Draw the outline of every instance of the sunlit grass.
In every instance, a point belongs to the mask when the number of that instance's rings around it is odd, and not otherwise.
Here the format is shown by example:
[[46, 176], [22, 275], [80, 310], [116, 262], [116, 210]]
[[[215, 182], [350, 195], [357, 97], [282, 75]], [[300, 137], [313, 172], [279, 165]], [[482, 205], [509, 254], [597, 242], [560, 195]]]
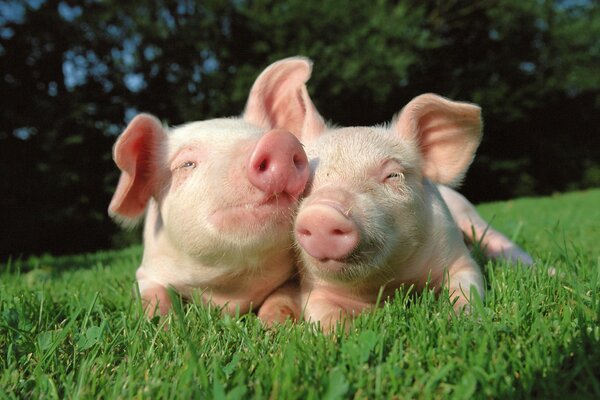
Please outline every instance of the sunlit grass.
[[[254, 315], [222, 317], [217, 309], [194, 305], [177, 306], [167, 321], [145, 321], [133, 296], [134, 272], [141, 257], [141, 248], [63, 258], [34, 258], [5, 265], [0, 282], [0, 397], [17, 398], [275, 398], [295, 399], [376, 398], [558, 398], [600, 398], [600, 384], [600, 190], [536, 199], [522, 199], [477, 207], [495, 226], [514, 238], [537, 258], [538, 264], [532, 269], [491, 262], [483, 265], [488, 289], [486, 303], [475, 305], [472, 317], [448, 318], [452, 305], [428, 292], [416, 297], [406, 291], [398, 292], [394, 300], [373, 313], [359, 317], [350, 334], [327, 337], [304, 324], [287, 324], [271, 332], [264, 329]], [[546, 273], [551, 266], [556, 269], [555, 277]]]

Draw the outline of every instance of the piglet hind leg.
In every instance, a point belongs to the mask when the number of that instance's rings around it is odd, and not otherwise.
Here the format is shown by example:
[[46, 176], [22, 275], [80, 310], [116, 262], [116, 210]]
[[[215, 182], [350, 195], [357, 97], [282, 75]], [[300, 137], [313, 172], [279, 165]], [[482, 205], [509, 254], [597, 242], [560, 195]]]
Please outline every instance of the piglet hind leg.
[[267, 328], [271, 328], [277, 324], [282, 324], [287, 320], [296, 321], [301, 317], [300, 296], [299, 283], [294, 280], [290, 280], [271, 293], [265, 300], [258, 311], [258, 317]]
[[533, 260], [530, 255], [500, 232], [496, 230], [480, 216], [473, 205], [463, 196], [454, 190], [442, 185], [437, 186], [453, 218], [463, 233], [469, 243], [479, 243], [485, 256], [491, 259], [498, 260], [505, 260], [512, 263], [520, 263], [528, 266], [533, 264]]

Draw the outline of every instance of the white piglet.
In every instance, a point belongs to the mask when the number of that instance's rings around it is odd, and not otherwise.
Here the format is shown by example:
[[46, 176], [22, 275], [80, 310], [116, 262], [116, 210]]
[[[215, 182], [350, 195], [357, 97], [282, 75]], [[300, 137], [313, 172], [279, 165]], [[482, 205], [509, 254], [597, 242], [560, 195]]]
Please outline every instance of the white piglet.
[[[486, 256], [530, 265], [533, 261], [528, 254], [482, 219], [469, 201], [448, 186], [459, 182], [469, 165], [481, 138], [482, 127], [479, 107], [471, 104], [454, 102], [432, 94], [420, 96], [409, 103], [389, 126], [334, 129], [327, 127], [308, 96], [306, 87], [296, 88], [298, 102], [282, 103], [278, 111], [304, 128], [295, 132], [307, 146], [313, 175], [296, 221], [295, 234], [300, 256], [302, 297], [297, 282], [291, 281], [269, 296], [260, 311], [267, 321], [282, 321], [288, 317], [297, 318], [303, 311], [308, 319], [321, 322], [326, 330], [331, 328], [340, 317], [353, 315], [374, 305], [381, 287], [386, 297], [402, 284], [413, 284], [421, 290], [429, 278], [438, 291], [444, 285], [449, 289], [457, 309], [467, 308], [472, 291], [484, 296], [481, 273], [464, 244], [460, 229], [467, 243], [479, 242]], [[295, 82], [308, 82], [311, 62], [300, 57], [279, 61], [290, 65], [289, 75], [308, 74]]]
[[222, 306], [226, 312], [247, 312], [252, 306], [256, 309], [271, 292], [287, 280], [294, 272], [291, 229], [293, 216], [309, 175], [306, 155], [298, 139], [282, 126], [301, 132], [303, 123], [278, 111], [280, 107], [300, 101], [305, 78], [304, 65], [300, 60], [301, 66], [296, 62], [272, 65], [261, 74], [253, 86], [243, 117], [218, 119], [191, 123], [172, 129], [166, 128], [153, 116], [142, 114], [134, 118], [114, 146], [114, 159], [122, 174], [109, 207], [109, 214], [124, 224], [133, 224], [145, 214], [143, 259], [136, 275], [145, 309], [149, 316], [167, 313], [171, 305], [167, 290], [170, 286], [185, 298], [192, 298], [195, 291], [206, 301]]
[[294, 233], [300, 256], [301, 285], [299, 298], [294, 299], [294, 287], [289, 285], [271, 296], [265, 306], [272, 313], [297, 315], [302, 309], [305, 319], [320, 323], [324, 330], [332, 330], [340, 320], [349, 318], [375, 305], [381, 290], [385, 299], [402, 285], [414, 285], [416, 289], [423, 289], [428, 282], [438, 290], [444, 287], [448, 289], [457, 311], [467, 309], [472, 295], [484, 296], [482, 273], [465, 245], [461, 234], [434, 183], [455, 184], [461, 179], [472, 160], [481, 138], [482, 127], [479, 106], [455, 102], [428, 93], [412, 100], [389, 126], [328, 129], [324, 133], [304, 136], [312, 175], [295, 221]]

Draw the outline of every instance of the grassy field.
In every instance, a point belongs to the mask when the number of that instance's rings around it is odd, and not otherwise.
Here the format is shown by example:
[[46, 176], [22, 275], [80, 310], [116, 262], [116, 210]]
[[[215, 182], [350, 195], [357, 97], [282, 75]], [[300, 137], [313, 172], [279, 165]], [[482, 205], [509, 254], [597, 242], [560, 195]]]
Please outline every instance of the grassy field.
[[[267, 398], [280, 399], [401, 398], [600, 398], [600, 190], [480, 205], [481, 213], [538, 259], [536, 268], [515, 268], [502, 263], [485, 263], [484, 268], [488, 289], [486, 302], [475, 306], [474, 316], [457, 319], [446, 318], [452, 306], [443, 298], [437, 299], [428, 292], [419, 297], [400, 291], [393, 302], [370, 314], [361, 316], [348, 336], [327, 337], [304, 324], [287, 324], [274, 331], [265, 331], [255, 316], [221, 317], [218, 310], [194, 305], [176, 306], [166, 331], [158, 320], [147, 322], [141, 315], [139, 303], [132, 298], [134, 272], [140, 260], [141, 247], [65, 258], [41, 257], [2, 265], [0, 285], [0, 398]], [[548, 276], [548, 267], [556, 268], [556, 276]]]

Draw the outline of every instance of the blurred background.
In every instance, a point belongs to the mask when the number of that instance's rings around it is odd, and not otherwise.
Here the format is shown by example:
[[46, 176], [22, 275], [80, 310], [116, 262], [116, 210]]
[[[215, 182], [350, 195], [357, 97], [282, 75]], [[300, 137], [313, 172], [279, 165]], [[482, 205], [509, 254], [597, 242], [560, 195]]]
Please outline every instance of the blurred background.
[[140, 241], [139, 231], [123, 232], [105, 213], [119, 175], [111, 157], [112, 143], [137, 112], [151, 112], [171, 126], [194, 120], [241, 114], [253, 80], [271, 62], [294, 55], [308, 55], [315, 63], [309, 91], [322, 116], [340, 125], [361, 125], [387, 122], [414, 96], [428, 91], [482, 105], [485, 124], [484, 138], [461, 191], [474, 202], [542, 195], [600, 186], [600, 4], [593, 0], [515, 0], [465, 1], [457, 0], [343, 1], [146, 0], [142, 2], [22, 0], [0, 2], [0, 259], [45, 253], [62, 254], [121, 247]]

